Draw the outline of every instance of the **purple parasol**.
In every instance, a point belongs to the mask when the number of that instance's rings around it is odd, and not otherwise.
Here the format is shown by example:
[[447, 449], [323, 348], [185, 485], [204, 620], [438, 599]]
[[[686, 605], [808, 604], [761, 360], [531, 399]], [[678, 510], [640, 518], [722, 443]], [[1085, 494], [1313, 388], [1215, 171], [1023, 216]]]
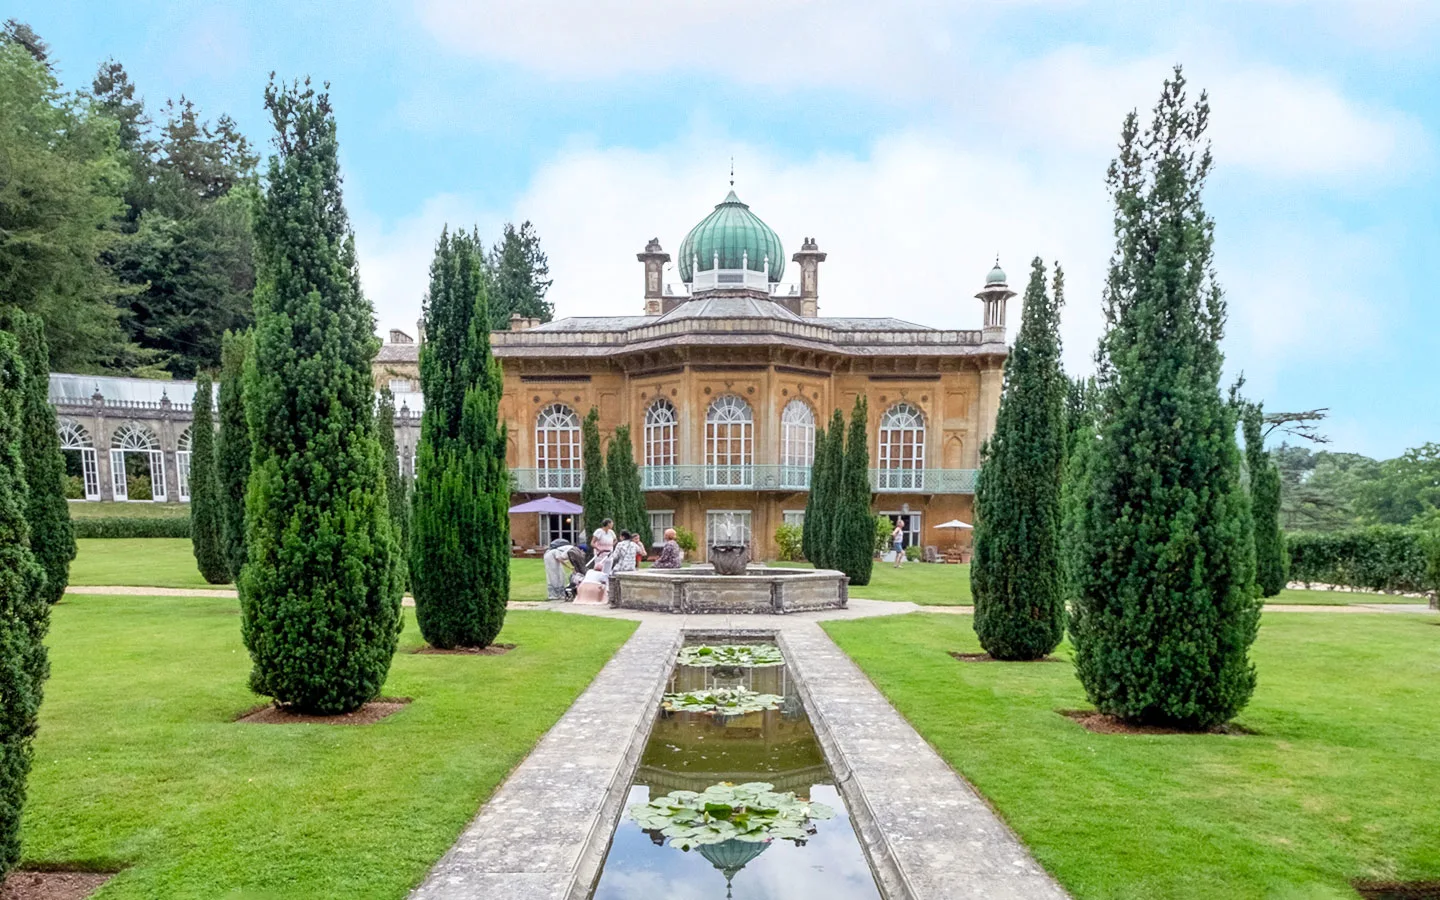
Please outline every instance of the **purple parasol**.
[[583, 507], [577, 504], [547, 495], [545, 497], [533, 500], [512, 507], [507, 511], [512, 514], [533, 513], [576, 514], [583, 512]]

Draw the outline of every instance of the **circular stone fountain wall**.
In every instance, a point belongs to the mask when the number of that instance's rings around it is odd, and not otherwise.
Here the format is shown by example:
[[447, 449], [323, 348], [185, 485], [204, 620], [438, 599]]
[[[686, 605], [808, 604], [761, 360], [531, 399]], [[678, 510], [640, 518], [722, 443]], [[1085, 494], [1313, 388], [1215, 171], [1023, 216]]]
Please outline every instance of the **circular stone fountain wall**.
[[719, 575], [710, 564], [677, 569], [648, 569], [611, 575], [609, 588], [612, 607], [691, 614], [783, 613], [844, 608], [848, 599], [848, 577], [840, 571], [774, 568], [751, 564], [743, 575]]

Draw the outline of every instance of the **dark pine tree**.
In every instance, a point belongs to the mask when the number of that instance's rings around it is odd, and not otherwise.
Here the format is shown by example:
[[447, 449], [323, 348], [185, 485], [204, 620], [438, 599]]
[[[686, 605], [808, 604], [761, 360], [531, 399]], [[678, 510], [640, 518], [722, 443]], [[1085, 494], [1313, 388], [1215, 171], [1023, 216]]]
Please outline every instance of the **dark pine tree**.
[[820, 547], [821, 540], [819, 536], [824, 526], [823, 505], [818, 485], [824, 480], [824, 467], [828, 437], [826, 429], [822, 427], [816, 430], [812, 462], [802, 532], [802, 552], [805, 558], [817, 568], [824, 568], [820, 560], [824, 556], [824, 552]]
[[593, 406], [582, 423], [582, 455], [583, 477], [580, 502], [584, 510], [584, 528], [591, 533], [607, 518], [616, 518], [615, 494], [610, 484], [601, 443], [598, 421], [598, 410]]
[[1097, 438], [1095, 417], [1096, 391], [1093, 378], [1076, 378], [1069, 383], [1066, 406], [1066, 453], [1061, 495], [1062, 533], [1062, 552], [1065, 565], [1065, 583], [1066, 599], [1073, 601], [1078, 595], [1080, 573], [1086, 557], [1083, 522], [1085, 505], [1090, 491], [1089, 462]]
[[1086, 560], [1072, 622], [1077, 674], [1099, 711], [1130, 721], [1202, 730], [1230, 719], [1248, 703], [1257, 677], [1247, 654], [1259, 625], [1250, 503], [1241, 484], [1234, 410], [1219, 391], [1225, 306], [1212, 266], [1213, 224], [1200, 199], [1212, 161], [1205, 135], [1209, 112], [1205, 96], [1192, 106], [1179, 68], [1166, 82], [1149, 129], [1141, 134], [1134, 111], [1126, 118], [1118, 156], [1107, 177], [1115, 202], [1116, 245], [1105, 290], [1107, 328], [1098, 357], [1101, 394], [1098, 440], [1089, 467], [1091, 486], [1085, 509]]
[[76, 546], [65, 493], [65, 461], [59, 445], [56, 416], [48, 398], [49, 360], [44, 325], [40, 318], [10, 306], [0, 313], [0, 330], [8, 331], [15, 337], [26, 371], [21, 410], [23, 431], [21, 449], [27, 486], [27, 514], [32, 551], [45, 572], [44, 600], [49, 603], [59, 602], [67, 587], [69, 566], [76, 553]]
[[244, 403], [244, 385], [246, 361], [253, 340], [249, 331], [240, 333], [226, 332], [222, 344], [222, 365], [218, 400], [219, 414], [219, 429], [215, 443], [215, 464], [221, 511], [223, 547], [231, 579], [238, 582], [245, 559], [245, 504], [252, 449], [252, 442]]
[[328, 715], [352, 711], [377, 696], [386, 678], [401, 629], [401, 584], [379, 443], [374, 434], [374, 389], [370, 366], [377, 350], [371, 306], [361, 292], [353, 238], [342, 199], [335, 122], [327, 93], [318, 92], [306, 85], [268, 85], [265, 100], [277, 132], [265, 200], [256, 216], [257, 282], [253, 347], [246, 371], [245, 404], [254, 445], [247, 500], [246, 559], [239, 582], [243, 636], [253, 662], [251, 689], [299, 712]]
[[410, 547], [410, 506], [409, 485], [401, 470], [394, 428], [395, 411], [393, 393], [386, 387], [380, 390], [375, 422], [377, 436], [385, 462], [385, 471], [391, 521], [400, 555], [400, 566], [408, 581], [408, 555]]
[[540, 248], [540, 240], [532, 224], [528, 220], [517, 227], [510, 223], [504, 224], [502, 238], [495, 246], [488, 257], [488, 274], [491, 297], [490, 312], [492, 330], [509, 330], [511, 315], [518, 315], [548, 323], [553, 318], [553, 305], [544, 299], [552, 281], [547, 277], [549, 273], [547, 256]]
[[629, 426], [622, 425], [617, 427], [608, 448], [606, 456], [607, 479], [613, 495], [617, 529], [624, 529], [640, 535], [648, 545], [650, 539], [649, 518], [644, 499], [639, 470], [635, 462]]
[[232, 580], [224, 546], [224, 503], [217, 474], [212, 406], [213, 393], [210, 376], [202, 372], [197, 377], [193, 409], [191, 466], [189, 476], [192, 549], [201, 575], [209, 584], [224, 584]]
[[1058, 645], [1064, 634], [1065, 607], [1064, 570], [1061, 546], [1061, 486], [1065, 455], [1065, 400], [1069, 389], [1060, 361], [1059, 310], [1063, 303], [1063, 276], [1057, 265], [1053, 293], [1047, 292], [1045, 266], [1039, 257], [1033, 259], [1020, 330], [1005, 364], [1005, 379], [994, 431], [986, 444], [975, 496], [974, 554], [970, 571], [975, 611], [973, 624], [982, 646], [994, 659], [1031, 660], [1044, 658]]
[[844, 445], [845, 421], [843, 412], [837, 409], [833, 411], [826, 442], [822, 449], [817, 443], [817, 459], [823, 448], [823, 463], [817, 462], [815, 472], [818, 483], [811, 486], [816, 491], [817, 523], [814, 538], [814, 548], [819, 558], [814, 561], [816, 568], [833, 569], [839, 567], [834, 552], [835, 536], [844, 463]]
[[26, 795], [26, 785], [33, 754], [32, 743], [48, 667], [44, 638], [48, 629], [49, 607], [44, 594], [45, 572], [32, 553], [26, 513], [26, 484], [23, 459], [26, 379], [25, 367], [16, 339], [7, 332], [0, 332], [0, 878], [20, 859], [20, 821]]
[[439, 649], [490, 646], [502, 628], [509, 594], [509, 471], [506, 465], [506, 433], [498, 414], [503, 375], [491, 352], [488, 303], [478, 235], [446, 232], [441, 235], [432, 265], [429, 295], [424, 311], [426, 341], [421, 345], [420, 372], [425, 399], [413, 506], [410, 571], [418, 624], [427, 642]]
[[1280, 524], [1281, 482], [1279, 470], [1272, 456], [1265, 451], [1263, 431], [1264, 419], [1262, 407], [1258, 404], [1246, 404], [1243, 426], [1253, 519], [1256, 566], [1256, 582], [1262, 597], [1277, 596], [1287, 584], [1288, 557]]
[[[867, 443], [868, 405], [865, 395], [857, 397], [839, 466], [840, 475], [834, 481], [833, 524], [829, 537], [831, 545], [830, 556], [833, 567], [845, 573], [852, 585], [863, 586], [869, 583], [873, 567], [876, 534], [875, 516], [871, 509], [871, 496], [869, 480], [869, 456]], [[844, 430], [831, 428], [838, 437]], [[839, 446], [838, 438], [832, 438], [832, 445]], [[840, 455], [832, 446], [831, 454]]]

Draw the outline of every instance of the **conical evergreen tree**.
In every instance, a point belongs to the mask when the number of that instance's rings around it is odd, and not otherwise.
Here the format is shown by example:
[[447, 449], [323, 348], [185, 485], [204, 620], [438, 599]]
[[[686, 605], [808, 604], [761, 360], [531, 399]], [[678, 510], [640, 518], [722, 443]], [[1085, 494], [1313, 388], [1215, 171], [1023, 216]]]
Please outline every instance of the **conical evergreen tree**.
[[408, 581], [408, 555], [410, 547], [410, 508], [409, 485], [401, 471], [394, 427], [395, 410], [393, 393], [387, 387], [380, 389], [375, 421], [376, 433], [385, 463], [385, 471], [391, 523], [400, 553], [400, 563], [403, 573]]
[[189, 478], [192, 549], [201, 575], [209, 584], [226, 584], [232, 579], [223, 545], [223, 502], [217, 475], [212, 405], [213, 390], [210, 376], [203, 372], [197, 375], [191, 429], [191, 454]]
[[342, 200], [335, 124], [328, 96], [305, 86], [270, 83], [265, 102], [277, 130], [276, 153], [270, 158], [267, 194], [255, 220], [257, 279], [253, 349], [247, 361], [245, 399], [253, 449], [246, 510], [246, 559], [239, 582], [244, 640], [253, 660], [250, 687], [285, 707], [314, 714], [342, 714], [376, 697], [388, 673], [401, 625], [401, 584], [380, 449], [373, 427], [374, 397], [371, 364], [377, 349], [372, 306], [361, 293], [353, 239]]
[[1280, 526], [1281, 480], [1278, 468], [1273, 458], [1264, 450], [1263, 409], [1259, 404], [1246, 404], [1243, 427], [1253, 520], [1256, 563], [1256, 582], [1262, 597], [1277, 596], [1287, 583], [1288, 556]]
[[617, 530], [627, 530], [640, 535], [647, 545], [651, 538], [648, 522], [649, 518], [644, 499], [639, 470], [635, 462], [629, 426], [622, 425], [617, 427], [608, 448], [606, 456], [607, 479], [613, 495]]
[[411, 581], [421, 633], [432, 646], [443, 649], [490, 646], [502, 628], [509, 594], [509, 471], [506, 465], [506, 434], [498, 413], [503, 373], [491, 352], [488, 301], [482, 269], [483, 251], [477, 234], [441, 235], [432, 265], [429, 296], [425, 311], [425, 339], [420, 352], [420, 374], [425, 397], [413, 506], [411, 561]]
[[592, 407], [582, 423], [582, 453], [583, 479], [580, 502], [584, 510], [584, 526], [587, 532], [592, 532], [599, 527], [604, 519], [616, 517], [615, 495], [611, 486], [602, 448], [598, 422], [598, 410]]
[[1035, 257], [1025, 297], [1022, 323], [1013, 348], [1005, 363], [1005, 382], [994, 431], [986, 446], [975, 494], [974, 552], [970, 572], [975, 611], [973, 623], [981, 644], [994, 659], [1031, 661], [1048, 655], [1063, 638], [1065, 614], [1064, 569], [1061, 550], [1061, 484], [1065, 455], [1064, 411], [1068, 385], [1060, 362], [1059, 310], [1063, 303], [1063, 274], [1056, 267], [1053, 295], [1046, 292], [1045, 265]]
[[245, 362], [251, 346], [251, 332], [234, 333], [227, 331], [222, 338], [222, 363], [218, 401], [219, 413], [219, 428], [215, 443], [215, 463], [220, 501], [224, 552], [232, 580], [238, 582], [245, 559], [245, 532], [246, 496], [252, 450], [252, 444], [243, 395]]
[[[847, 574], [851, 585], [862, 586], [869, 584], [873, 568], [876, 534], [875, 514], [871, 511], [871, 497], [869, 481], [869, 456], [867, 443], [868, 405], [865, 395], [859, 395], [855, 404], [839, 467], [841, 476], [836, 480], [830, 556], [833, 567]], [[837, 436], [843, 432], [843, 428], [834, 430]]]
[[1090, 490], [1089, 461], [1097, 439], [1095, 417], [1096, 391], [1093, 378], [1077, 379], [1070, 381], [1067, 397], [1066, 412], [1066, 453], [1061, 495], [1063, 560], [1065, 564], [1065, 594], [1067, 601], [1078, 597], [1080, 573], [1085, 563], [1084, 510]]
[[1203, 729], [1232, 718], [1249, 700], [1257, 678], [1247, 652], [1257, 633], [1260, 612], [1254, 582], [1254, 547], [1249, 502], [1241, 485], [1234, 412], [1219, 391], [1225, 305], [1212, 268], [1213, 225], [1200, 199], [1212, 159], [1204, 138], [1209, 111], [1204, 95], [1194, 106], [1188, 101], [1180, 69], [1166, 81], [1151, 127], [1142, 135], [1133, 112], [1125, 120], [1120, 150], [1107, 179], [1116, 204], [1116, 243], [1105, 294], [1108, 327], [1099, 352], [1100, 436], [1089, 465], [1091, 484], [1084, 520], [1087, 550], [1072, 627], [1078, 677], [1100, 711], [1134, 722]]
[[821, 427], [816, 430], [813, 455], [802, 532], [802, 552], [805, 558], [817, 568], [824, 568], [821, 560], [824, 556], [824, 551], [819, 547], [822, 542], [820, 535], [824, 528], [824, 520], [819, 486], [824, 478], [823, 468], [826, 457], [827, 433], [825, 428]]
[[23, 459], [26, 380], [26, 369], [15, 336], [0, 331], [0, 876], [9, 871], [20, 858], [20, 825], [44, 680], [48, 677], [48, 658], [43, 641], [49, 625], [49, 607], [45, 594], [45, 572], [32, 553], [26, 513], [27, 491]]
[[27, 485], [27, 517], [33, 554], [46, 573], [44, 599], [49, 603], [58, 602], [64, 595], [68, 582], [69, 565], [77, 552], [65, 492], [65, 461], [59, 444], [57, 418], [48, 398], [49, 358], [43, 322], [38, 316], [10, 307], [0, 314], [0, 329], [10, 332], [16, 339], [26, 372], [21, 410], [23, 431], [21, 449]]
[[[834, 554], [835, 532], [838, 526], [838, 509], [844, 462], [844, 443], [845, 421], [843, 412], [837, 409], [833, 411], [824, 447], [817, 446], [816, 484], [811, 487], [816, 492], [817, 518], [814, 540], [814, 548], [819, 558], [814, 561], [817, 568], [834, 569], [839, 566]], [[823, 448], [823, 462], [818, 459]]]

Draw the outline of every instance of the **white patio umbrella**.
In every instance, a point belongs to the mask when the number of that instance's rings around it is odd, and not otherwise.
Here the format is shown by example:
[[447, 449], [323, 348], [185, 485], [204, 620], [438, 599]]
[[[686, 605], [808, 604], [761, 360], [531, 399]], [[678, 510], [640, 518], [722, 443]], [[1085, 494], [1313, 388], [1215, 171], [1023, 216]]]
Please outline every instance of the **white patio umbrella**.
[[973, 529], [973, 526], [957, 519], [952, 520], [933, 526], [936, 529], [942, 529], [955, 530], [954, 543], [958, 545], [958, 530], [963, 529]]

